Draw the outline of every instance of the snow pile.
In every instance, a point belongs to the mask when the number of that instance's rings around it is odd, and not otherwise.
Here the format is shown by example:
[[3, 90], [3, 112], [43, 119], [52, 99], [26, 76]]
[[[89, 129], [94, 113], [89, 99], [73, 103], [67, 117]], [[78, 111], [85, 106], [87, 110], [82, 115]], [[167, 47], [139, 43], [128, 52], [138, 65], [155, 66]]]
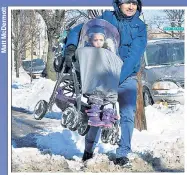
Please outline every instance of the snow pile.
[[19, 85], [23, 85], [29, 83], [30, 83], [30, 77], [22, 67], [20, 67], [19, 72], [19, 78], [16, 78], [16, 72], [14, 71], [12, 71], [12, 85], [17, 85], [15, 84]]
[[173, 138], [175, 136], [173, 132], [177, 133], [176, 134], [176, 136], [182, 135], [183, 137], [184, 131], [184, 106], [182, 106], [182, 105], [172, 109], [165, 107], [167, 106], [161, 106], [156, 105], [152, 106], [149, 106], [145, 108], [146, 119], [147, 123], [147, 131], [150, 133], [161, 134], [163, 135], [168, 134], [168, 137], [170, 134]]
[[[20, 81], [19, 83], [20, 88], [12, 88], [12, 106], [17, 107], [23, 108], [28, 110], [29, 111], [33, 111], [36, 104], [39, 100], [44, 100], [48, 102], [51, 95], [52, 94], [55, 83], [55, 82], [52, 81], [44, 78], [39, 78], [41, 79], [34, 79], [32, 83], [29, 82], [25, 83], [25, 81]], [[12, 86], [13, 86], [17, 85], [18, 81], [13, 81]], [[53, 107], [54, 111], [61, 111], [58, 109]]]
[[93, 159], [88, 160], [86, 163], [86, 171], [89, 172], [89, 171], [92, 172], [95, 170], [96, 173], [103, 172], [115, 172], [115, 167], [113, 162], [108, 159], [108, 156], [99, 154], [97, 154], [97, 155], [93, 157]]
[[[76, 145], [76, 142], [73, 140], [72, 135], [74, 133], [69, 131], [65, 129], [61, 133], [59, 132], [51, 133], [47, 135], [38, 137], [37, 140], [37, 147], [43, 151], [48, 151], [52, 153], [53, 154], [58, 155], [62, 155], [67, 158], [71, 158], [75, 155], [82, 155], [80, 151]], [[49, 141], [50, 139], [50, 143]]]
[[[161, 105], [153, 105], [145, 108], [145, 112], [147, 121], [147, 130], [139, 131], [135, 128], [134, 131], [132, 141], [132, 149], [133, 153], [128, 155], [133, 164], [131, 170], [134, 172], [140, 170], [149, 172], [154, 171], [184, 170], [184, 108], [183, 104], [171, 109]], [[45, 125], [46, 130], [42, 132], [40, 136], [37, 136], [37, 147], [41, 152], [34, 151], [39, 157], [43, 160], [42, 156], [47, 156], [51, 155], [54, 159], [58, 158], [64, 160], [63, 157], [74, 160], [67, 160], [68, 166], [73, 167], [75, 172], [124, 172], [129, 170], [118, 167], [115, 166], [104, 153], [110, 156], [110, 155], [115, 154], [115, 150], [117, 146], [113, 146], [109, 144], [104, 144], [100, 141], [95, 151], [95, 155], [93, 159], [88, 161], [84, 166], [81, 162], [81, 157], [84, 150], [84, 137], [80, 136], [77, 132], [73, 132], [60, 126], [60, 121], [54, 125], [53, 121], [52, 121]], [[21, 74], [19, 79], [16, 79], [13, 75], [12, 84], [12, 106], [27, 109], [25, 110], [33, 111], [35, 104], [42, 99], [48, 101], [54, 88], [55, 82], [42, 78], [33, 81], [33, 83], [28, 82], [29, 77], [25, 73]], [[59, 119], [59, 115], [61, 116], [60, 110], [54, 105], [53, 110], [50, 114], [47, 114], [48, 120], [55, 119]], [[13, 148], [14, 162], [14, 166], [18, 166], [16, 156], [18, 156], [21, 148]], [[27, 149], [31, 150], [33, 148], [22, 148], [24, 153], [22, 158], [28, 161], [27, 159], [32, 159], [27, 157]], [[44, 167], [43, 172], [51, 171]], [[50, 161], [52, 158], [46, 157]], [[66, 171], [67, 167], [61, 171]], [[35, 171], [40, 171], [36, 169]]]
[[153, 105], [155, 106], [150, 106], [146, 107], [145, 111], [147, 123], [147, 131], [140, 132], [134, 128], [134, 134], [132, 140], [132, 147], [133, 151], [139, 154], [143, 157], [149, 162], [152, 162], [157, 169], [163, 169], [163, 167], [167, 169], [172, 168], [181, 169], [184, 165], [184, 106], [179, 106], [175, 108], [171, 109], [167, 108], [168, 107], [157, 105]]
[[70, 170], [68, 164], [65, 158], [61, 156], [48, 155], [44, 155], [39, 152], [36, 148], [29, 148], [31, 149], [23, 148], [16, 148], [18, 149], [12, 148], [12, 156], [14, 159], [13, 163], [12, 164], [12, 169], [17, 171], [16, 172], [58, 172], [58, 171], [65, 172], [72, 172], [71, 168]]

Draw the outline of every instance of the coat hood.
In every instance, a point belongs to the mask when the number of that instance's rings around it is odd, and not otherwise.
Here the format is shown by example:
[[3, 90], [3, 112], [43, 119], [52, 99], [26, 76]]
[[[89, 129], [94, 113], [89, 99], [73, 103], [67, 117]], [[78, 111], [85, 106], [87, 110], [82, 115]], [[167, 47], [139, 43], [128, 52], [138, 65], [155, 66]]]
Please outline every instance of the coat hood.
[[138, 5], [136, 14], [134, 16], [128, 17], [123, 14], [120, 9], [119, 6], [123, 0], [113, 0], [113, 7], [115, 11], [116, 15], [116, 16], [119, 20], [122, 19], [127, 19], [128, 20], [129, 19], [130, 20], [135, 16], [139, 17], [142, 9], [142, 4], [141, 0], [136, 0], [138, 1]]

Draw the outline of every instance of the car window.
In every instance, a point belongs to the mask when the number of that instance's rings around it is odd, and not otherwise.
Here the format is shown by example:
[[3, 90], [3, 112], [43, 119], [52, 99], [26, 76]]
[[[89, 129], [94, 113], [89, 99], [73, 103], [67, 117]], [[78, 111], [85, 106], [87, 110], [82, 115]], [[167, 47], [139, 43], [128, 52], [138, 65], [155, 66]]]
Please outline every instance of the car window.
[[31, 65], [31, 61], [24, 61], [22, 62], [23, 68], [29, 68]]
[[147, 62], [149, 66], [152, 66], [159, 65], [160, 59], [160, 53], [162, 52], [162, 48], [161, 45], [149, 45], [146, 50], [147, 58]]
[[184, 43], [177, 43], [173, 44], [168, 44], [167, 53], [168, 62], [171, 63], [175, 64], [176, 63], [180, 64], [184, 64]]
[[182, 42], [180, 43], [165, 43], [159, 44], [149, 45], [146, 50], [147, 62], [148, 66], [164, 65], [179, 64], [184, 64], [184, 43]]
[[43, 66], [44, 64], [43, 60], [41, 59], [33, 59], [32, 62], [33, 65], [31, 66]]

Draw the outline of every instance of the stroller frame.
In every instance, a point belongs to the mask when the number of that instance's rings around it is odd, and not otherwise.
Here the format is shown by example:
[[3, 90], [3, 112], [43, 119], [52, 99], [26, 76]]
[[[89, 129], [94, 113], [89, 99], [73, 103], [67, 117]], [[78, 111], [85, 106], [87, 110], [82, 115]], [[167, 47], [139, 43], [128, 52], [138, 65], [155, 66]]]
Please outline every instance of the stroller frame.
[[[63, 114], [61, 119], [61, 123], [62, 127], [70, 129], [71, 131], [75, 131], [77, 130], [79, 135], [83, 136], [86, 135], [89, 130], [90, 126], [88, 124], [88, 119], [89, 119], [86, 113], [85, 114], [85, 110], [90, 108], [91, 106], [81, 101], [81, 97], [82, 97], [80, 86], [81, 86], [79, 82], [74, 63], [72, 63], [72, 68], [68, 71], [67, 71], [66, 62], [64, 62], [63, 65], [61, 72], [57, 74], [57, 80], [51, 96], [48, 103], [44, 100], [40, 100], [36, 105], [34, 111], [34, 117], [36, 120], [40, 120], [44, 117], [46, 113], [51, 111], [54, 104], [55, 103], [61, 109]], [[118, 121], [117, 121], [113, 124], [113, 128], [102, 128], [101, 135], [101, 141], [104, 143], [109, 143], [113, 145], [117, 144], [119, 141], [119, 130]], [[60, 102], [56, 97], [59, 88], [62, 82], [63, 83], [65, 84], [61, 87], [62, 90], [66, 90], [68, 94], [69, 93], [73, 93], [71, 97], [65, 95], [67, 94], [63, 94], [65, 102], [63, 106], [58, 105]], [[88, 100], [88, 96], [84, 94], [83, 96], [87, 98], [87, 102]], [[75, 95], [75, 98], [73, 98], [73, 95]], [[72, 100], [74, 100], [74, 103], [72, 103]]]

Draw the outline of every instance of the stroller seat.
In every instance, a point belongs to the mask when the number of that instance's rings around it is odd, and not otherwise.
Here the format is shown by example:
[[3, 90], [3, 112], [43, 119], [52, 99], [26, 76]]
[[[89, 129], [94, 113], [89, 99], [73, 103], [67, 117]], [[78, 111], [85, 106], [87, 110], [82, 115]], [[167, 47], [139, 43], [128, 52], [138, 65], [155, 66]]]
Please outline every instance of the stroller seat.
[[[78, 48], [75, 53], [76, 61], [72, 63], [72, 67], [67, 73], [66, 68], [65, 62], [61, 71], [58, 77], [57, 81], [50, 99], [49, 103], [45, 102], [42, 100], [38, 102], [35, 108], [35, 119], [40, 120], [45, 115], [46, 111], [50, 111], [50, 109], [54, 103], [62, 110], [62, 116], [61, 125], [73, 131], [77, 130], [80, 135], [84, 136], [88, 132], [90, 125], [95, 126], [92, 124], [99, 124], [93, 120], [96, 119], [102, 127], [111, 125], [110, 120], [113, 124], [111, 129], [106, 128], [102, 128], [101, 140], [106, 144], [110, 139], [110, 143], [115, 144], [117, 141], [119, 128], [117, 123], [115, 120], [115, 113], [116, 109], [115, 105], [117, 101], [118, 96], [117, 89], [118, 91], [119, 80], [121, 69], [123, 63], [121, 59], [117, 56], [117, 49], [119, 46], [119, 34], [116, 28], [110, 24], [103, 20], [95, 19], [95, 20], [88, 22], [88, 26], [83, 26], [80, 39]], [[112, 47], [108, 50], [104, 48], [86, 47], [84, 45], [88, 38], [87, 35], [90, 27], [94, 26], [98, 27], [98, 24], [102, 26], [103, 28], [108, 26], [106, 34], [106, 40], [112, 42], [114, 47]], [[85, 97], [85, 101], [82, 100], [82, 97]], [[43, 109], [41, 111], [37, 109]], [[95, 119], [95, 115], [98, 116]]]

